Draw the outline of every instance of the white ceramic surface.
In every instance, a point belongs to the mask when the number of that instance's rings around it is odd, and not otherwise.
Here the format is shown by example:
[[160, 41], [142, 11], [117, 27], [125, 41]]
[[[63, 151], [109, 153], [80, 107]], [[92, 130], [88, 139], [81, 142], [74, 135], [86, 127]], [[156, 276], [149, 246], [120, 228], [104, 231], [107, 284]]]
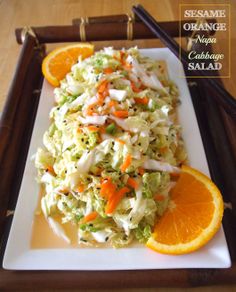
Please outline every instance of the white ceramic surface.
[[[140, 269], [162, 269], [185, 268], [225, 268], [230, 267], [231, 263], [223, 229], [221, 228], [214, 238], [205, 246], [198, 251], [190, 254], [178, 256], [172, 256], [162, 255], [140, 245], [120, 249], [106, 248], [50, 249], [40, 249], [36, 250], [30, 248], [31, 231], [35, 208], [37, 204], [39, 189], [35, 180], [36, 172], [34, 165], [30, 158], [35, 153], [38, 146], [42, 146], [42, 137], [49, 124], [49, 112], [53, 104], [54, 99], [53, 94], [53, 88], [46, 82], [44, 82], [40, 101], [29, 151], [23, 179], [15, 213], [4, 257], [3, 266], [6, 269], [21, 270], [117, 270]], [[166, 60], [170, 77], [178, 85], [180, 92], [181, 105], [179, 107], [179, 121], [183, 128], [183, 134], [191, 166], [198, 169], [207, 175], [209, 175], [208, 167], [205, 154], [187, 84], [186, 79], [177, 77], [184, 74], [183, 70], [179, 61], [167, 48], [162, 49], [147, 49], [141, 50], [143, 55], [149, 56], [155, 59]]]

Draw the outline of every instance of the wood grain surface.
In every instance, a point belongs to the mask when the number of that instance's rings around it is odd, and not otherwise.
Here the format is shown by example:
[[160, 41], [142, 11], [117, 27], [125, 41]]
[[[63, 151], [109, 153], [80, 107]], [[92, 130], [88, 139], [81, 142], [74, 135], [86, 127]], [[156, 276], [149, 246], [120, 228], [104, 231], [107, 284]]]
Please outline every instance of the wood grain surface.
[[[236, 97], [236, 76], [235, 59], [233, 55], [233, 48], [236, 48], [236, 0], [204, 0], [200, 1], [194, 0], [142, 0], [138, 1], [132, 0], [0, 0], [0, 112], [2, 111], [9, 87], [11, 83], [19, 54], [21, 46], [16, 43], [14, 32], [16, 27], [31, 26], [56, 25], [62, 25], [71, 24], [72, 19], [80, 17], [130, 13], [132, 5], [140, 3], [160, 21], [179, 20], [179, 3], [227, 3], [231, 4], [232, 21], [231, 24], [231, 78], [223, 80], [224, 85], [231, 94]], [[236, 291], [236, 286], [223, 286], [219, 287], [215, 287], [187, 289], [143, 289], [139, 291], [214, 291]], [[147, 40], [134, 43], [141, 47], [150, 47], [163, 46], [158, 40]], [[216, 50], [226, 53], [227, 49], [226, 40], [217, 43]], [[108, 42], [98, 42], [97, 48], [112, 44]], [[123, 42], [116, 41], [114, 46], [122, 46]], [[138, 291], [136, 289], [125, 289], [124, 292]], [[125, 46], [131, 46], [133, 42], [126, 42]], [[47, 47], [50, 49], [56, 45], [52, 45]], [[113, 291], [121, 291], [115, 289]], [[103, 290], [104, 292], [110, 290]]]

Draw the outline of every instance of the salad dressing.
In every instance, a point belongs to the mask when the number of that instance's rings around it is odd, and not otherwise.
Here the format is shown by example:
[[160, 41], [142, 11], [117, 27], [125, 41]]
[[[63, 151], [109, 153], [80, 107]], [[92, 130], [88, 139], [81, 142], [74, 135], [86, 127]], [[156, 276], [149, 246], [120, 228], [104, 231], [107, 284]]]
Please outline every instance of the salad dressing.
[[[39, 193], [39, 199], [37, 208], [35, 213], [33, 222], [32, 226], [31, 247], [32, 249], [53, 248], [67, 248], [78, 247], [78, 244], [76, 244], [77, 240], [77, 231], [76, 227], [71, 224], [63, 224], [63, 226], [67, 235], [71, 240], [71, 244], [66, 242], [66, 241], [59, 237], [53, 232], [48, 223], [43, 213], [42, 214], [40, 203], [43, 196], [43, 192], [42, 189]], [[58, 215], [57, 218], [53, 217], [59, 224], [60, 220], [59, 216]]]
[[[31, 247], [33, 249], [39, 249], [46, 248], [44, 249], [51, 248], [71, 248], [72, 246], [61, 238], [60, 238], [55, 234], [54, 234], [46, 220], [43, 214], [39, 214], [41, 215], [35, 215], [32, 228]], [[73, 236], [73, 232], [71, 229], [70, 236], [68, 235], [70, 238], [72, 234]]]

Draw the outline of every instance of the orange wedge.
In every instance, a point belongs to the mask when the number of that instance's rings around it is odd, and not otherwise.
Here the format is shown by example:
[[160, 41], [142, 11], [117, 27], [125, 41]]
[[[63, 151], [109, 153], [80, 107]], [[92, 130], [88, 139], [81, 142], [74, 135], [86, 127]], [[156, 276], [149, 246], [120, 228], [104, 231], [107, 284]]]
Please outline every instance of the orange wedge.
[[148, 247], [160, 253], [177, 255], [192, 252], [198, 249], [204, 245], [213, 237], [220, 227], [223, 215], [223, 200], [220, 192], [214, 183], [206, 176], [200, 172], [188, 166], [183, 166], [180, 176], [176, 184], [170, 194], [170, 201], [167, 209], [155, 226], [154, 231], [147, 243]]
[[94, 51], [94, 46], [88, 43], [78, 43], [74, 44], [55, 49], [47, 55], [43, 61], [42, 66], [42, 71], [44, 76], [49, 83], [55, 87], [60, 85], [60, 80], [64, 79], [67, 73], [71, 72], [71, 67], [77, 62], [79, 57], [86, 58], [92, 55]]

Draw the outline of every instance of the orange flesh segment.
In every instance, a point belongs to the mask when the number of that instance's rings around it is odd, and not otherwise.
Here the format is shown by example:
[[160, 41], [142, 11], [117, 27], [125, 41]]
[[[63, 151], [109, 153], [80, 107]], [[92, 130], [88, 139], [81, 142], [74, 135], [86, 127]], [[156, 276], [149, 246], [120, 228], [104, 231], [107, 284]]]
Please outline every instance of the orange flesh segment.
[[66, 74], [70, 72], [72, 66], [78, 61], [79, 55], [84, 59], [92, 55], [93, 53], [93, 46], [89, 44], [83, 43], [79, 43], [81, 44], [76, 44], [67, 46], [54, 50], [47, 55], [43, 61], [42, 68], [43, 73], [48, 82], [55, 86], [59, 86], [61, 80], [65, 78]]
[[154, 230], [152, 237], [147, 241], [147, 246], [161, 253], [174, 254], [181, 254], [193, 251], [199, 248], [208, 242], [219, 229], [223, 214], [223, 201], [220, 192], [209, 178], [197, 171], [186, 166], [184, 166], [176, 184], [170, 192], [170, 202], [166, 211], [156, 224]]
[[[214, 207], [211, 195], [209, 193], [203, 183], [198, 181], [188, 173], [182, 173], [177, 183], [170, 193], [171, 199], [171, 203], [174, 207], [167, 210], [165, 215], [160, 219], [160, 223], [165, 229], [160, 228], [158, 223], [158, 231], [154, 238], [159, 242], [169, 244], [168, 237], [173, 238], [174, 234], [175, 236], [176, 243], [184, 243], [194, 239], [201, 233], [201, 229], [207, 227], [211, 221], [214, 210]], [[176, 231], [177, 232], [172, 233], [173, 230], [169, 226], [173, 225], [169, 221], [171, 216], [173, 216], [174, 226]]]

